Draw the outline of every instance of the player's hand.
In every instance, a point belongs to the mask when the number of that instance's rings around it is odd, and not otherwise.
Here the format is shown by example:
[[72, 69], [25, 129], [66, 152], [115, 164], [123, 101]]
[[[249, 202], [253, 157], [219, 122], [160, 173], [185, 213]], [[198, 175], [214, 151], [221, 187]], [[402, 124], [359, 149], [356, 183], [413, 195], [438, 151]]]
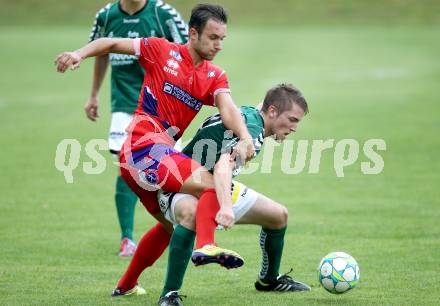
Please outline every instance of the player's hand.
[[54, 62], [57, 67], [57, 71], [61, 73], [64, 73], [69, 67], [73, 70], [78, 69], [82, 60], [81, 56], [76, 52], [63, 52], [57, 56]]
[[97, 121], [95, 120], [99, 117], [98, 110], [98, 100], [97, 98], [92, 96], [89, 99], [86, 103], [84, 107], [85, 112], [87, 117], [92, 121]]
[[232, 209], [233, 208], [226, 208], [222, 207], [218, 212], [216, 216], [215, 220], [219, 226], [220, 225], [223, 226], [225, 230], [230, 229], [233, 225], [235, 221], [234, 215]]
[[237, 166], [241, 166], [246, 162], [250, 160], [254, 157], [255, 153], [255, 147], [252, 138], [244, 138], [246, 139], [241, 139], [236, 146], [233, 153], [231, 155], [237, 162], [239, 165]]

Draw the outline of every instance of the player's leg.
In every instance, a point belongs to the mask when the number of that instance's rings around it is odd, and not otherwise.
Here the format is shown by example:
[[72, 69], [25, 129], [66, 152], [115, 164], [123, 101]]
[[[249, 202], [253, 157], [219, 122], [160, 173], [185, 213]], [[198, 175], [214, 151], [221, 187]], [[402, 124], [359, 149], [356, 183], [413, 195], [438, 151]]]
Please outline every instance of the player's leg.
[[213, 185], [213, 176], [204, 168], [200, 168], [192, 173], [184, 183], [180, 191], [182, 193], [190, 193], [199, 198], [196, 216], [196, 223], [197, 243], [196, 248], [192, 255], [192, 259], [195, 265], [203, 265], [211, 263], [216, 263], [228, 269], [241, 267], [244, 263], [243, 259], [237, 252], [227, 249], [221, 248], [214, 243], [214, 232], [217, 225], [215, 217], [220, 207]]
[[172, 231], [172, 225], [164, 219], [162, 212], [154, 216], [159, 222], [144, 234], [140, 240], [138, 246], [130, 263], [124, 274], [118, 282], [117, 287], [113, 293], [113, 296], [118, 295], [125, 295], [123, 294], [115, 294], [119, 289], [119, 292], [124, 293], [136, 287], [140, 274], [147, 268], [153, 265], [161, 255], [162, 255], [169, 243]]
[[190, 195], [179, 193], [160, 193], [159, 199], [162, 210], [166, 218], [176, 226], [170, 241], [167, 270], [164, 285], [158, 304], [172, 305], [171, 301], [178, 298], [178, 291], [181, 287], [194, 244], [195, 234], [195, 215], [198, 199]]
[[[166, 182], [160, 186], [165, 191], [178, 192], [192, 195], [199, 199], [198, 206], [210, 207], [209, 214], [214, 213], [214, 218], [219, 206], [218, 201], [215, 195], [213, 177], [208, 171], [197, 162], [182, 154], [172, 154], [162, 159], [161, 164], [158, 168], [158, 178], [167, 177]], [[234, 251], [221, 248], [216, 245], [207, 245], [202, 248], [198, 248], [196, 254], [198, 259], [196, 263], [198, 265], [210, 263], [217, 263], [227, 268], [237, 268], [243, 265], [244, 262], [242, 257]], [[197, 234], [204, 231], [210, 231], [210, 229], [203, 229], [204, 223], [199, 222], [203, 224], [201, 231], [197, 230]], [[197, 223], [200, 221], [199, 216], [196, 216]], [[200, 220], [204, 220], [203, 216]]]
[[[145, 269], [153, 264], [162, 254], [168, 245], [173, 229], [171, 223], [165, 219], [157, 203], [157, 192], [146, 190], [139, 186], [127, 167], [121, 167], [121, 174], [124, 179], [132, 190], [137, 194], [144, 206], [159, 222], [144, 235], [139, 242], [137, 249], [126, 271], [118, 283], [117, 288], [113, 291], [113, 296], [125, 295], [136, 287], [137, 282], [140, 275]], [[125, 158], [121, 154], [121, 164], [124, 164]]]
[[[148, 211], [155, 217], [161, 212], [156, 198], [151, 196], [149, 190], [153, 190], [159, 187], [166, 191], [175, 192], [182, 190], [192, 194], [197, 197], [201, 195], [203, 191], [213, 186], [213, 179], [211, 174], [198, 163], [169, 146], [162, 144], [155, 144], [132, 153], [123, 150], [120, 156], [121, 162], [121, 173], [131, 189], [135, 191]], [[119, 286], [126, 288], [133, 285], [142, 271], [147, 267], [146, 263], [153, 263], [161, 253], [150, 255], [140, 251], [135, 254], [126, 273], [119, 283]], [[151, 241], [142, 239], [138, 246], [147, 249], [147, 243]], [[157, 245], [165, 248], [169, 241], [162, 234], [162, 240], [163, 244]], [[224, 250], [217, 248], [225, 254], [229, 250]], [[159, 236], [159, 232], [153, 232], [152, 234]], [[156, 247], [153, 243], [150, 247], [154, 248]], [[151, 257], [149, 261], [144, 257]], [[229, 252], [233, 256], [233, 252]]]
[[[121, 242], [119, 256], [132, 256], [136, 248], [136, 245], [133, 240], [134, 218], [135, 206], [138, 198], [134, 192], [129, 187], [119, 174], [116, 179], [115, 192], [115, 202], [119, 224], [121, 231]], [[125, 130], [132, 118], [132, 115], [124, 112], [114, 112], [112, 115], [108, 141], [110, 152], [117, 158], [127, 135]]]
[[[182, 154], [167, 146], [161, 145], [145, 149], [144, 155], [138, 155], [136, 160], [141, 161], [148, 158], [151, 160], [160, 160], [161, 162], [155, 169], [139, 169], [127, 163], [127, 158], [134, 160], [133, 155], [124, 153], [120, 155], [121, 167], [121, 172], [124, 179], [132, 190], [138, 195], [146, 209], [160, 222], [146, 233], [139, 242], [138, 249], [125, 273], [118, 283], [118, 288], [123, 292], [129, 290], [135, 286], [138, 278], [144, 269], [151, 265], [158, 259], [165, 249], [169, 242], [172, 227], [167, 226], [167, 223], [160, 211], [156, 196], [156, 192], [150, 191], [159, 183], [164, 189], [177, 191], [181, 188], [183, 181], [188, 180], [185, 186], [197, 194], [202, 193], [205, 187], [199, 182], [212, 183], [212, 176], [206, 171], [202, 174], [196, 174], [194, 178], [190, 178], [193, 170], [194, 172], [201, 171], [201, 166], [197, 163], [186, 157]], [[142, 174], [151, 174], [155, 174], [150, 177]], [[153, 150], [153, 159], [149, 154]], [[202, 175], [200, 180], [198, 175]], [[155, 180], [147, 180], [152, 178]]]
[[259, 277], [266, 281], [271, 281], [277, 278], [279, 274], [279, 269], [281, 261], [281, 257], [284, 245], [284, 236], [286, 231], [288, 214], [287, 209], [283, 206], [264, 196], [264, 195], [259, 194], [253, 206], [236, 224], [255, 224], [261, 226], [260, 239], [260, 244], [263, 254], [263, 262]]
[[287, 226], [288, 212], [284, 206], [260, 194], [252, 206], [237, 222], [239, 224], [255, 224], [261, 226], [260, 239], [260, 245], [262, 252], [262, 263], [259, 277], [255, 285], [256, 289], [260, 291], [309, 291], [310, 287], [300, 282], [293, 280], [290, 276], [284, 275], [280, 275], [279, 271], [284, 245], [284, 238]]
[[[217, 224], [215, 220], [216, 215], [220, 208], [217, 199], [216, 194], [214, 189], [209, 189], [202, 194], [206, 197], [206, 201], [199, 201], [196, 216], [196, 228], [197, 235], [196, 244], [196, 248], [202, 248], [204, 245], [215, 244], [215, 229], [217, 228]], [[232, 184], [232, 205], [235, 221], [242, 217], [243, 213], [249, 209], [257, 199], [257, 193], [240, 183], [233, 181]], [[248, 189], [251, 192], [247, 193]]]
[[121, 230], [121, 244], [119, 254], [119, 256], [132, 256], [136, 248], [136, 245], [133, 239], [134, 219], [134, 215], [136, 203], [138, 199], [135, 193], [131, 191], [131, 190], [119, 174], [116, 179], [116, 186], [115, 201], [117, 212], [119, 222]]
[[[214, 259], [216, 254], [211, 254], [212, 256], [207, 256], [204, 254], [209, 254], [209, 250], [215, 246], [215, 229], [217, 228], [217, 224], [215, 220], [216, 215], [220, 208], [214, 189], [211, 189], [204, 192], [203, 196], [205, 197], [206, 201], [199, 201], [196, 216], [196, 231], [197, 233], [196, 248], [193, 253], [192, 260], [195, 265], [205, 264], [219, 261]], [[234, 181], [232, 185], [232, 207], [236, 221], [240, 219], [252, 206], [255, 202], [258, 194], [244, 185]], [[231, 257], [225, 254], [227, 258], [221, 257], [222, 261], [220, 264], [228, 268], [237, 268], [244, 264], [243, 258], [235, 252], [231, 251], [230, 252], [235, 255]]]
[[[119, 222], [121, 230], [121, 243], [119, 256], [132, 256], [136, 249], [136, 245], [133, 239], [134, 221], [135, 208], [138, 197], [137, 196], [126, 183], [122, 176], [118, 175], [116, 183], [116, 189], [115, 200]], [[126, 127], [130, 122], [132, 115], [125, 113], [112, 113], [112, 123], [110, 131], [110, 136], [109, 143], [111, 148], [118, 148], [118, 152], [116, 152], [119, 156], [119, 151], [127, 135], [125, 131]], [[181, 146], [182, 142], [179, 138], [174, 147], [177, 151], [181, 151]], [[114, 154], [114, 150], [111, 150]]]
[[[118, 290], [123, 293], [128, 291], [137, 286], [139, 275], [147, 268], [153, 265], [163, 253], [168, 245], [171, 238], [170, 229], [163, 225], [164, 220], [160, 220], [157, 224], [145, 233], [139, 242], [138, 246], [130, 263], [124, 274], [118, 282], [117, 288], [114, 292]], [[156, 219], [161, 219], [162, 214], [159, 214]]]
[[272, 230], [284, 229], [287, 225], [288, 219], [288, 212], [286, 208], [282, 205], [263, 195], [252, 190], [249, 188], [247, 189], [257, 194], [255, 201], [251, 208], [235, 223], [240, 224], [253, 224], [260, 225], [264, 228]]

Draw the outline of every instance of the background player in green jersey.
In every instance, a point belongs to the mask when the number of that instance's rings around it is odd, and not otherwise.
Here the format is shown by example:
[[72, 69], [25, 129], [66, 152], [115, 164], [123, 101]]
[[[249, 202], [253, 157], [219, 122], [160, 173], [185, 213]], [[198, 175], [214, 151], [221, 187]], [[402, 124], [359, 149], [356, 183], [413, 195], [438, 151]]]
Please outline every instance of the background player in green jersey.
[[[284, 206], [247, 187], [240, 183], [232, 181], [232, 177], [238, 175], [241, 165], [238, 165], [230, 153], [238, 139], [225, 128], [218, 115], [214, 115], [205, 120], [193, 139], [182, 152], [198, 161], [214, 174], [216, 189], [211, 192], [212, 200], [208, 205], [198, 204], [197, 198], [187, 194], [160, 192], [159, 197], [161, 209], [167, 219], [176, 226], [170, 242], [167, 274], [164, 287], [158, 305], [182, 305], [178, 291], [181, 287], [186, 268], [192, 253], [193, 262], [197, 265], [215, 262], [221, 264], [229, 258], [216, 252], [217, 248], [214, 243], [214, 232], [224, 210], [232, 208], [236, 222], [240, 224], [255, 224], [261, 226], [260, 239], [260, 246], [262, 250], [262, 265], [258, 279], [254, 285], [258, 291], [309, 291], [310, 287], [294, 280], [286, 274], [280, 275], [279, 270], [287, 225], [288, 212]], [[308, 111], [308, 106], [300, 91], [291, 85], [281, 84], [268, 91], [260, 110], [253, 107], [241, 107], [240, 110], [253, 139], [257, 155], [260, 151], [265, 137], [274, 136], [277, 141], [283, 141], [290, 133], [295, 132], [300, 121]], [[197, 230], [197, 249], [192, 252], [196, 228]], [[214, 207], [216, 197], [220, 206]]]
[[[165, 38], [172, 42], [187, 43], [187, 26], [179, 14], [174, 8], [160, 0], [121, 0], [116, 2], [108, 4], [97, 13], [90, 37], [90, 41], [103, 37], [112, 37], [131, 38], [155, 36]], [[92, 88], [90, 97], [85, 106], [86, 116], [94, 122], [98, 117], [98, 93], [106, 72], [109, 61], [112, 67], [111, 76], [111, 108], [112, 116], [109, 134], [109, 151], [117, 156], [126, 137], [125, 129], [129, 123], [137, 106], [139, 93], [143, 82], [144, 73], [135, 56], [119, 54], [96, 56], [94, 68]], [[137, 197], [126, 184], [119, 174], [116, 181], [115, 201], [121, 230], [121, 237], [120, 256], [130, 256], [134, 253], [136, 245], [133, 241], [134, 214]]]

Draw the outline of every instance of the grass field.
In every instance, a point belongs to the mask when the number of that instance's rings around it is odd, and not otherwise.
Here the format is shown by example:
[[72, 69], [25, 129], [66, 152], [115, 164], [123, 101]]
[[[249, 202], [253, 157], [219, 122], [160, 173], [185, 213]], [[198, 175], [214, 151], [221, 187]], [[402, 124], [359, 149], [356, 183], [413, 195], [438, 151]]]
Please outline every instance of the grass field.
[[[324, 151], [318, 174], [287, 175], [280, 171], [281, 151], [276, 149], [271, 174], [243, 175], [240, 180], [289, 207], [290, 216], [282, 268], [286, 272], [292, 267], [296, 278], [312, 285], [312, 292], [304, 294], [259, 294], [252, 287], [261, 263], [257, 227], [237, 226], [229, 233], [219, 233], [219, 243], [238, 251], [246, 260], [245, 267], [231, 272], [215, 266], [200, 268], [190, 267], [181, 293], [187, 295], [184, 305], [438, 305], [440, 301], [438, 293], [440, 254], [440, 179], [439, 138], [440, 26], [391, 27], [373, 26], [231, 28], [223, 50], [216, 62], [227, 70], [235, 99], [238, 104], [255, 104], [261, 100], [267, 88], [279, 82], [292, 82], [302, 89], [312, 109], [293, 139], [313, 140], [320, 139], [356, 139], [361, 145], [370, 138], [385, 139], [387, 150], [381, 153], [385, 163], [384, 171], [377, 175], [363, 175], [360, 162], [367, 161], [362, 151], [357, 163], [345, 168], [345, 177], [337, 177], [333, 165], [333, 150]], [[77, 139], [84, 146], [92, 138], [106, 138], [109, 123], [108, 84], [101, 90], [101, 117], [98, 123], [90, 123], [84, 116], [82, 108], [90, 89], [92, 61], [85, 62], [79, 71], [62, 75], [56, 74], [52, 61], [57, 52], [75, 48], [87, 40], [89, 28], [21, 27], [1, 27], [0, 36], [0, 110], [1, 114], [0, 203], [0, 305], [153, 305], [157, 300], [164, 280], [166, 253], [139, 281], [147, 290], [148, 296], [114, 300], [108, 296], [129, 262], [116, 256], [119, 233], [113, 201], [113, 183], [116, 170], [108, 153], [106, 171], [97, 175], [85, 175], [82, 170], [82, 162], [91, 161], [83, 152], [81, 162], [74, 172], [74, 184], [66, 184], [62, 173], [56, 170], [54, 163], [56, 146], [63, 138]], [[362, 272], [359, 287], [343, 296], [331, 295], [318, 286], [315, 270], [322, 256], [336, 250], [346, 251], [357, 259]], [[152, 225], [153, 221], [139, 204], [136, 214], [136, 240]], [[189, 138], [201, 121], [213, 109], [204, 109], [184, 137]]]

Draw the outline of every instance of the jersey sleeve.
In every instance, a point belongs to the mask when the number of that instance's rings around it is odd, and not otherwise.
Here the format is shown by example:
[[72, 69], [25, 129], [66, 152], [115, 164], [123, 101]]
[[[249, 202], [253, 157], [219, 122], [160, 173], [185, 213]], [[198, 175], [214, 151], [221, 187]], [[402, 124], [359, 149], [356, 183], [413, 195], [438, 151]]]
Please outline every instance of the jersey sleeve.
[[216, 78], [213, 84], [212, 85], [207, 98], [204, 102], [205, 105], [214, 106], [215, 106], [215, 99], [218, 94], [226, 92], [226, 93], [230, 93], [229, 85], [228, 80], [227, 74], [223, 70], [219, 69], [215, 69], [211, 70], [208, 70], [208, 77], [214, 77]]
[[168, 40], [175, 43], [181, 44], [185, 44], [188, 40], [188, 27], [187, 25], [178, 11], [170, 5], [161, 1], [157, 1], [156, 5], [156, 9], [157, 15], [161, 28], [163, 32], [163, 36]]
[[151, 66], [160, 55], [163, 45], [166, 40], [161, 38], [150, 37], [148, 38], [133, 39], [133, 46], [136, 54], [134, 55], [138, 56], [139, 63], [146, 69]]
[[[264, 128], [252, 114], [244, 114], [241, 108], [241, 115], [252, 138], [253, 143], [255, 148], [255, 152], [254, 157], [255, 157], [260, 153], [264, 140]], [[232, 135], [232, 131], [228, 131], [229, 135], [225, 134], [225, 138], [231, 137], [230, 141], [224, 141], [223, 147], [222, 149], [222, 153], [231, 153], [236, 147], [239, 141], [239, 139], [236, 135]], [[237, 158], [236, 161], [238, 168], [242, 165], [241, 161]]]
[[105, 25], [111, 4], [107, 5], [96, 13], [94, 21], [91, 32], [89, 36], [89, 42], [105, 36]]

